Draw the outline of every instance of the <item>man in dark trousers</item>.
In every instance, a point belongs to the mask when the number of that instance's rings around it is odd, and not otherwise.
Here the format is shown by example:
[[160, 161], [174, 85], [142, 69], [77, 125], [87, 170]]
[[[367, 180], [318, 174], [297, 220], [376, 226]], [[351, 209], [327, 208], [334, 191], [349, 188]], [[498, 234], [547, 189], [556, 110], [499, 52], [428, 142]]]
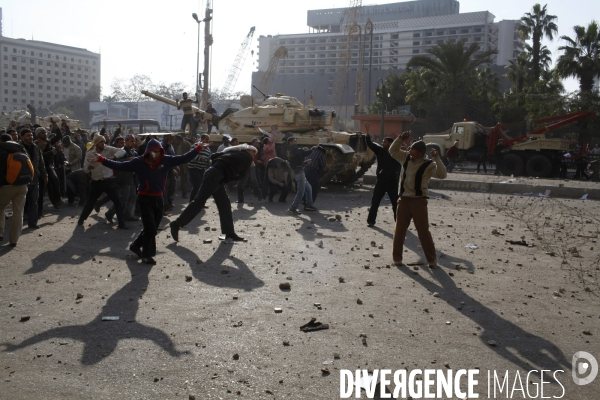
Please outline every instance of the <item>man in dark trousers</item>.
[[179, 238], [179, 230], [193, 220], [195, 216], [203, 210], [210, 195], [214, 198], [220, 216], [221, 229], [223, 236], [219, 238], [224, 240], [228, 243], [244, 240], [235, 233], [231, 204], [224, 185], [229, 182], [238, 181], [246, 174], [252, 163], [254, 155], [257, 150], [252, 146], [243, 144], [238, 146], [230, 146], [224, 152], [211, 155], [212, 165], [204, 174], [201, 186], [196, 196], [177, 219], [170, 224], [171, 235], [176, 242]]
[[477, 173], [480, 173], [480, 168], [482, 164], [483, 166], [484, 173], [487, 173], [487, 169], [486, 162], [488, 150], [487, 146], [488, 138], [483, 131], [479, 130], [476, 134], [475, 141], [475, 149], [481, 153], [480, 157], [477, 164]]
[[306, 194], [304, 210], [307, 211], [318, 211], [313, 205], [312, 192], [312, 188], [305, 175], [304, 170], [305, 164], [312, 164], [312, 159], [305, 159], [316, 147], [311, 149], [298, 147], [296, 138], [292, 136], [287, 140], [288, 144], [287, 159], [293, 172], [293, 176], [296, 181], [296, 195], [288, 212], [295, 215], [299, 215], [301, 213], [297, 209], [302, 199]]
[[167, 156], [160, 143], [155, 138], [148, 142], [144, 156], [136, 157], [129, 161], [121, 162], [112, 161], [98, 155], [96, 160], [104, 166], [119, 171], [129, 171], [135, 173], [139, 181], [138, 190], [138, 201], [143, 225], [143, 229], [131, 245], [129, 249], [141, 258], [145, 264], [156, 265], [154, 258], [156, 254], [156, 236], [160, 222], [163, 216], [163, 195], [167, 174], [177, 165], [191, 161], [203, 148], [203, 144], [199, 144], [187, 153], [179, 156]]
[[26, 196], [25, 212], [28, 220], [28, 227], [32, 229], [39, 229], [38, 222], [39, 217], [38, 210], [39, 188], [39, 183], [42, 182], [47, 185], [48, 181], [48, 178], [42, 153], [38, 146], [34, 143], [32, 130], [26, 128], [21, 131], [21, 143], [25, 148], [28, 154], [34, 168], [34, 177], [32, 182], [28, 186], [28, 190]]
[[398, 203], [397, 217], [393, 241], [393, 247], [392, 251], [394, 263], [402, 266], [403, 249], [406, 233], [412, 219], [413, 220], [423, 251], [428, 262], [429, 268], [434, 268], [438, 265], [435, 247], [429, 228], [427, 203], [429, 182], [431, 178], [445, 179], [448, 174], [436, 148], [431, 151], [433, 159], [429, 159], [425, 154], [427, 150], [424, 142], [420, 140], [413, 143], [408, 152], [400, 149], [405, 139], [410, 136], [410, 132], [405, 132], [393, 142], [389, 150], [390, 155], [400, 162], [402, 166], [402, 176], [400, 184], [400, 195]]
[[389, 153], [389, 149], [394, 140], [388, 136], [384, 138], [382, 145], [377, 144], [372, 142], [369, 132], [370, 123], [365, 124], [367, 146], [374, 152], [377, 158], [377, 167], [376, 172], [377, 180], [374, 189], [367, 221], [368, 227], [375, 226], [379, 206], [381, 201], [387, 192], [390, 199], [393, 210], [394, 220], [396, 220], [396, 212], [398, 196], [398, 188], [399, 174], [401, 166]]
[[503, 158], [503, 153], [505, 149], [505, 147], [503, 143], [503, 139], [499, 139], [497, 144], [494, 149], [495, 165], [495, 170], [494, 175], [501, 175], [501, 170], [500, 172], [501, 165]]

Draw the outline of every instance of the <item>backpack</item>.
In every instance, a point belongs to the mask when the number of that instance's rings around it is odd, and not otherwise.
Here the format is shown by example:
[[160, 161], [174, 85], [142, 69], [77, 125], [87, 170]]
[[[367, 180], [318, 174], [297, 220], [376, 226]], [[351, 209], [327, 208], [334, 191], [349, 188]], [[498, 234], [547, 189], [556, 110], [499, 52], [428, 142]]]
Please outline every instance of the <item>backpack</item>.
[[15, 142], [4, 142], [0, 144], [0, 186], [11, 185], [20, 185], [29, 184], [33, 181], [35, 172], [33, 166], [25, 148], [21, 145]]

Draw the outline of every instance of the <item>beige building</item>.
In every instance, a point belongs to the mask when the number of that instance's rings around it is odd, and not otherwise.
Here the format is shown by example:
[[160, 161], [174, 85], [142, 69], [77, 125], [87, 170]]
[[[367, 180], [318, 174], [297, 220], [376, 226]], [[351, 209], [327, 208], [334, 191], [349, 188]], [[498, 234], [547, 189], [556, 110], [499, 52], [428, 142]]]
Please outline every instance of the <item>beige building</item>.
[[101, 70], [101, 58], [100, 54], [79, 48], [33, 40], [15, 39], [0, 36], [0, 110], [6, 112], [21, 109], [26, 109], [26, 104], [33, 104], [37, 107], [48, 107], [57, 102], [72, 96], [84, 97], [92, 85], [100, 86]]
[[[498, 50], [498, 55], [493, 57], [493, 63], [499, 71], [523, 50], [524, 43], [516, 31], [519, 21], [511, 20], [495, 21], [495, 16], [488, 11], [459, 13], [459, 0], [417, 0], [385, 4], [362, 6], [357, 21], [361, 28], [360, 35], [353, 40], [350, 55], [350, 76], [355, 75], [359, 69], [360, 52], [362, 47], [362, 69], [365, 73], [370, 72], [372, 83], [365, 77], [366, 88], [374, 90], [377, 79], [386, 75], [388, 70], [403, 71], [411, 58], [416, 55], [427, 54], [427, 50], [440, 43], [465, 41], [467, 45], [476, 43], [480, 52], [494, 49]], [[288, 48], [288, 56], [279, 60], [271, 85], [263, 89], [272, 92], [282, 91], [296, 93], [305, 88], [315, 92], [317, 105], [331, 104], [326, 97], [332, 96], [334, 77], [343, 62], [343, 54], [347, 52], [344, 31], [347, 8], [308, 10], [307, 15], [308, 33], [260, 36], [258, 40], [258, 70], [253, 77], [253, 84], [257, 84], [269, 67], [272, 54], [280, 45]], [[350, 106], [354, 101], [353, 87], [348, 87], [344, 102]], [[373, 25], [372, 35], [364, 33], [369, 19]], [[286, 87], [281, 87], [281, 82], [285, 82]], [[326, 84], [327, 92], [322, 89]]]

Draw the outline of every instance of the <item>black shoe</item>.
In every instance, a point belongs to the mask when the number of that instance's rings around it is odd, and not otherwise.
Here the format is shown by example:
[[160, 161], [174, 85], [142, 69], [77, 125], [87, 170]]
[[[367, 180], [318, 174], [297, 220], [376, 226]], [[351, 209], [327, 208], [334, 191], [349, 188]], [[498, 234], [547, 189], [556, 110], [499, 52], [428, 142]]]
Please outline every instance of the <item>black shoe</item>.
[[179, 226], [176, 221], [174, 221], [169, 224], [172, 238], [176, 241], [178, 241], [179, 237], [178, 236], [180, 227]]
[[288, 213], [295, 215], [300, 215], [301, 213], [295, 208], [289, 208], [288, 211]]
[[82, 220], [78, 220], [77, 224], [78, 226], [82, 226], [84, 225], [84, 221]]
[[313, 206], [308, 206], [308, 205], [304, 207], [304, 210], [307, 211], [318, 211], [318, 209], [317, 208]]
[[113, 222], [113, 215], [111, 215], [107, 212], [104, 214], [107, 221], [112, 224]]
[[40, 227], [39, 225], [35, 225], [33, 226], [29, 226], [29, 229], [35, 230], [40, 228]]
[[14, 247], [18, 244], [16, 243], [10, 243], [11, 248], [12, 247]]
[[142, 263], [148, 264], [151, 265], [156, 265], [157, 263], [152, 257], [148, 257], [146, 258], [142, 258]]
[[164, 210], [165, 212], [170, 211], [172, 211], [174, 208], [175, 207], [171, 204], [166, 206], [165, 205]]
[[116, 228], [126, 230], [129, 228], [127, 226], [123, 224], [124, 225], [118, 225], [118, 227]]
[[367, 221], [368, 228], [369, 227], [371, 227], [375, 225], [375, 222], [373, 222]]
[[236, 203], [241, 204], [245, 203], [244, 202], [243, 200], [239, 200], [237, 201], [236, 202]]
[[241, 237], [234, 233], [230, 234], [226, 234], [225, 239], [225, 240], [230, 239], [234, 241], [244, 241], [244, 238]]
[[142, 254], [141, 249], [135, 248], [131, 245], [129, 246], [129, 250], [136, 254], [139, 258], [142, 258]]
[[99, 213], [101, 205], [97, 203], [94, 206], [94, 210], [98, 213]]
[[125, 221], [129, 221], [134, 222], [139, 221], [139, 218], [133, 217], [127, 217], [126, 216]]

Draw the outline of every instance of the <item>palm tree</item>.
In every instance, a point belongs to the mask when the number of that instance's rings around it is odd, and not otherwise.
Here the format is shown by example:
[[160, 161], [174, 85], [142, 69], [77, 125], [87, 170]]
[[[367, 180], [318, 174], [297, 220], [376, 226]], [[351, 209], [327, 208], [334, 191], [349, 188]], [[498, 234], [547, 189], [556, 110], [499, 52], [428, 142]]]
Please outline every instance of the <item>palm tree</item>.
[[437, 85], [438, 91], [445, 94], [449, 94], [455, 92], [466, 92], [473, 83], [473, 79], [479, 66], [492, 62], [492, 56], [498, 53], [496, 49], [479, 52], [479, 45], [475, 42], [466, 48], [463, 40], [456, 43], [447, 42], [437, 45], [427, 51], [432, 55], [421, 55], [413, 57], [407, 64], [407, 68], [420, 68], [429, 72], [429, 76], [436, 81]]
[[539, 80], [541, 73], [540, 63], [541, 55], [541, 41], [543, 37], [553, 40], [554, 34], [558, 34], [558, 27], [554, 21], [558, 18], [553, 15], [547, 15], [547, 5], [541, 7], [539, 3], [534, 5], [531, 13], [526, 13], [521, 19], [521, 24], [518, 28], [518, 31], [524, 39], [532, 39], [533, 44], [532, 49], [532, 68], [534, 81]]
[[492, 101], [497, 98], [500, 94], [500, 79], [497, 73], [488, 66], [486, 67], [477, 69], [475, 84], [473, 90], [473, 94], [478, 98], [484, 100]]
[[528, 76], [530, 67], [530, 58], [528, 54], [523, 52], [517, 56], [516, 60], [509, 60], [509, 64], [506, 68], [507, 72], [505, 76], [515, 87], [517, 93], [521, 93], [527, 81]]
[[560, 36], [568, 45], [559, 47], [564, 53], [559, 57], [556, 69], [558, 74], [561, 78], [574, 77], [579, 79], [581, 92], [592, 92], [595, 77], [600, 76], [600, 35], [598, 22], [592, 21], [587, 28], [580, 26], [574, 26], [575, 35], [575, 40], [567, 36]]

